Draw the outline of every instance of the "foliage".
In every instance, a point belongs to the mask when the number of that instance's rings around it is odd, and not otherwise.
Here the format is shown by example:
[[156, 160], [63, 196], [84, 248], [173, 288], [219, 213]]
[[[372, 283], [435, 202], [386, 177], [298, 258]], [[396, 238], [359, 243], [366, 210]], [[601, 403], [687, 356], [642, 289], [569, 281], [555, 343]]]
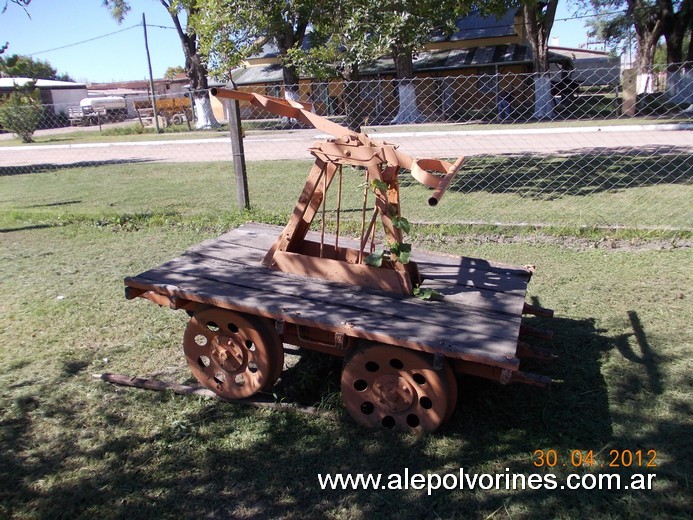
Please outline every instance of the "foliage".
[[[409, 262], [411, 254], [411, 244], [402, 242], [387, 242], [388, 250], [378, 250], [366, 257], [365, 264], [380, 268], [384, 259], [405, 264]], [[402, 234], [409, 233], [411, 229], [409, 221], [398, 213], [397, 209], [387, 202], [387, 215], [391, 220], [394, 228], [399, 229]], [[370, 189], [382, 200], [387, 201], [389, 188], [388, 184], [379, 179], [373, 179], [370, 184]]]
[[[168, 12], [179, 36], [185, 58], [185, 70], [191, 82], [191, 90], [196, 92], [207, 89], [207, 69], [205, 65], [200, 59], [198, 52], [197, 35], [190, 26], [183, 27], [182, 20], [189, 20], [197, 15], [199, 3], [195, 0], [159, 0], [161, 4]], [[126, 0], [103, 0], [101, 4], [110, 11], [114, 19], [121, 23], [131, 9], [130, 3]]]
[[372, 61], [386, 53], [389, 41], [381, 30], [377, 15], [379, 7], [369, 0], [359, 0], [350, 2], [336, 2], [334, 10], [330, 10], [329, 16], [324, 16], [314, 22], [310, 38], [311, 45], [304, 47], [294, 47], [287, 52], [287, 59], [304, 74], [321, 79], [326, 79], [336, 76], [341, 76], [347, 80], [357, 80], [360, 67]]
[[[190, 20], [200, 37], [200, 49], [209, 62], [214, 75], [219, 78], [230, 79], [231, 69], [240, 64], [242, 60], [258, 50], [266, 43], [275, 45], [281, 58], [286, 56], [288, 51], [303, 45], [309, 25], [316, 22], [320, 16], [327, 12], [332, 0], [321, 2], [314, 0], [229, 0], [222, 2], [215, 0], [200, 0], [197, 15]], [[298, 76], [295, 65], [288, 61], [283, 64], [284, 84], [289, 86], [298, 85]]]
[[118, 23], [122, 23], [125, 17], [131, 9], [131, 8], [127, 1], [123, 0], [102, 0], [102, 5], [108, 9], [111, 13], [113, 17]]
[[25, 56], [14, 54], [5, 57], [0, 56], [0, 73], [8, 77], [23, 77], [35, 79], [42, 79], [64, 81], [73, 81], [71, 77], [65, 73], [61, 74], [46, 61], [36, 60], [29, 56]]
[[199, 37], [199, 52], [204, 58], [210, 72], [215, 78], [224, 81], [230, 80], [230, 71], [240, 64], [242, 60], [258, 49], [257, 41], [260, 35], [256, 26], [251, 22], [252, 14], [257, 6], [248, 4], [247, 9], [241, 9], [239, 4], [234, 1], [199, 0], [200, 8], [188, 22]]
[[30, 143], [34, 141], [32, 137], [38, 126], [43, 110], [37, 90], [35, 90], [32, 83], [20, 89], [17, 89], [8, 96], [0, 106], [0, 124], [5, 129], [13, 133], [22, 140], [23, 143]]
[[634, 38], [637, 44], [638, 67], [642, 70], [650, 70], [655, 60], [656, 49], [662, 35], [666, 42], [668, 63], [678, 63], [683, 61], [685, 35], [693, 31], [693, 9], [689, 0], [576, 0], [575, 4], [583, 11], [598, 15], [588, 23], [590, 36], [606, 42], [616, 54], [626, 48]]
[[185, 74], [185, 70], [183, 67], [179, 66], [176, 66], [172, 67], [168, 67], [165, 72], [163, 77], [170, 80], [173, 79], [178, 75], [181, 74]]

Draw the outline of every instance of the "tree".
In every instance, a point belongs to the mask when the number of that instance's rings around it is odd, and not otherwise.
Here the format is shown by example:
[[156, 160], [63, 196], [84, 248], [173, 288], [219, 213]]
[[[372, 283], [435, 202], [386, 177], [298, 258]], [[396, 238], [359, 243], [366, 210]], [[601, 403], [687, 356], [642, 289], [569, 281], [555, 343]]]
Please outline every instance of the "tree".
[[[693, 32], [693, 6], [690, 0], [659, 0], [658, 4], [660, 9], [663, 22], [663, 34], [665, 39], [667, 52], [667, 62], [669, 71], [676, 71], [684, 62], [684, 43], [687, 35], [690, 37]], [[689, 47], [688, 54], [691, 54], [689, 37]], [[688, 64], [689, 69], [693, 64]]]
[[[414, 77], [413, 62], [416, 53], [429, 43], [434, 30], [451, 31], [457, 17], [470, 11], [471, 1], [433, 0], [391, 0], [384, 9], [383, 3], [370, 0], [355, 1], [335, 1], [315, 23], [315, 43], [306, 54], [298, 50], [289, 56], [291, 60], [301, 59], [302, 68], [324, 68], [338, 71], [347, 82], [345, 96], [349, 108], [351, 95], [349, 82], [358, 79], [359, 67], [383, 55], [391, 55], [394, 61], [398, 83], [399, 109], [393, 123], [408, 123], [420, 121], [421, 115], [418, 110], [414, 83], [410, 80]], [[350, 126], [359, 122], [350, 121]]]
[[522, 0], [522, 7], [525, 29], [533, 53], [534, 89], [535, 96], [534, 111], [534, 117], [538, 119], [553, 117], [553, 98], [551, 94], [551, 79], [549, 75], [548, 44], [556, 13], [558, 0], [539, 1], [535, 0]]
[[693, 8], [690, 0], [579, 0], [578, 5], [597, 15], [594, 21], [590, 23], [590, 35], [608, 42], [616, 49], [628, 42], [634, 31], [636, 42], [636, 67], [638, 71], [638, 93], [652, 91], [652, 72], [655, 62], [655, 54], [658, 43], [663, 35], [666, 42], [667, 58], [670, 70], [678, 69], [672, 65], [687, 61], [687, 57], [693, 57], [689, 47], [688, 56], [684, 58], [684, 43], [686, 34], [693, 31]]
[[164, 78], [167, 79], [171, 80], [173, 79], [180, 74], [185, 74], [185, 70], [183, 67], [179, 66], [174, 66], [176, 67], [168, 67], [164, 74]]
[[0, 75], [7, 77], [25, 77], [35, 79], [42, 79], [64, 81], [73, 81], [71, 77], [67, 74], [58, 74], [57, 70], [50, 65], [47, 61], [35, 60], [32, 57], [13, 54], [6, 57], [0, 56]]
[[13, 133], [22, 140], [23, 143], [30, 143], [34, 141], [32, 137], [38, 126], [43, 111], [38, 92], [35, 88], [34, 83], [28, 83], [20, 88], [15, 85], [15, 90], [4, 100], [0, 106], [0, 125], [5, 129]]
[[[196, 0], [158, 0], [168, 12], [175, 27], [181, 43], [185, 59], [185, 70], [190, 81], [190, 86], [193, 96], [197, 118], [196, 128], [200, 129], [218, 126], [212, 110], [208, 94], [208, 87], [207, 68], [198, 50], [198, 38], [192, 26], [187, 22], [185, 28], [180, 20], [184, 17], [188, 21], [199, 15], [201, 1]], [[130, 10], [130, 6], [126, 0], [102, 0], [103, 5], [109, 9], [113, 17], [120, 23]]]
[[414, 83], [410, 80], [414, 77], [413, 60], [415, 56], [430, 40], [431, 36], [435, 30], [451, 31], [458, 17], [469, 12], [471, 2], [458, 2], [450, 0], [392, 0], [388, 9], [379, 9], [381, 38], [386, 39], [395, 65], [398, 86], [399, 108], [393, 123], [410, 123], [420, 121], [421, 115], [418, 109]]
[[321, 17], [315, 21], [311, 35], [311, 45], [306, 47], [296, 47], [288, 51], [287, 59], [296, 66], [300, 73], [324, 80], [337, 76], [345, 80], [343, 97], [346, 111], [347, 126], [352, 130], [359, 132], [364, 120], [364, 115], [359, 105], [358, 83], [362, 66], [373, 61], [387, 52], [387, 41], [382, 37], [377, 14], [373, 11], [380, 8], [369, 0], [338, 1], [331, 3], [327, 11], [331, 15]]
[[298, 98], [298, 89], [299, 75], [296, 65], [286, 58], [290, 51], [303, 45], [309, 25], [316, 22], [322, 3], [316, 0], [199, 0], [199, 8], [193, 22], [199, 34], [203, 51], [215, 66], [217, 72], [228, 77], [232, 68], [241, 62], [241, 60], [259, 49], [266, 43], [274, 44], [282, 61], [282, 72], [286, 98], [294, 100]]

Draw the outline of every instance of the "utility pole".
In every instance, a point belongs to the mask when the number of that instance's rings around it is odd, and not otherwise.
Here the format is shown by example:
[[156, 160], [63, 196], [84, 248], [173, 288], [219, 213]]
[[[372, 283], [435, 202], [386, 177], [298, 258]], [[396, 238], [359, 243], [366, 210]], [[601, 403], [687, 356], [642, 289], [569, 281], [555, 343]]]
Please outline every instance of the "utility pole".
[[153, 77], [150, 54], [149, 49], [148, 43], [147, 28], [145, 15], [143, 12], [142, 17], [142, 22], [144, 33], [144, 38], [149, 74], [149, 80], [153, 113], [154, 122], [157, 133], [161, 133], [159, 126], [158, 116], [157, 112]]

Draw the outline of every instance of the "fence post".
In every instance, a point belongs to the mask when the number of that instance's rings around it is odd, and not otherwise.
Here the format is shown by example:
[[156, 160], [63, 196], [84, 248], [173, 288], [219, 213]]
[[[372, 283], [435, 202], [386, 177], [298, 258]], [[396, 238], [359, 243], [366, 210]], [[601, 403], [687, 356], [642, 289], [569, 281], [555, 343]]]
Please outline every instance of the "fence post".
[[246, 168], [245, 161], [239, 104], [237, 100], [227, 100], [227, 107], [229, 118], [230, 139], [232, 148], [234, 177], [236, 185], [236, 195], [239, 208], [250, 209]]
[[623, 71], [623, 78], [622, 83], [623, 87], [622, 94], [622, 115], [634, 117], [636, 115], [637, 99], [637, 69], [627, 69]]

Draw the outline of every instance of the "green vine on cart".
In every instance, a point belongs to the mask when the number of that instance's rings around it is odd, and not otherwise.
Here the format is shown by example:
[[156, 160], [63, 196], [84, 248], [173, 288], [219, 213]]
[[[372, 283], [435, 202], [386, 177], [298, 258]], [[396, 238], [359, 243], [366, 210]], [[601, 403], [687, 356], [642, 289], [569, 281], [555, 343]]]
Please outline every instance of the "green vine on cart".
[[[384, 260], [396, 261], [405, 264], [410, 261], [412, 245], [405, 242], [387, 242], [387, 249], [377, 249], [365, 258], [365, 264], [375, 267], [381, 267]], [[407, 219], [398, 214], [397, 210], [387, 202], [387, 211], [394, 227], [401, 230], [403, 235], [409, 233], [411, 229], [411, 225]], [[439, 301], [444, 298], [438, 291], [428, 288], [415, 287], [413, 291], [413, 295], [424, 300], [435, 300]], [[370, 188], [375, 193], [380, 192], [387, 199], [388, 186], [383, 180], [375, 179], [370, 182]]]
[[[365, 264], [377, 267], [381, 267], [384, 259], [400, 262], [403, 265], [409, 262], [411, 254], [411, 244], [403, 242], [387, 243], [387, 250], [383, 249], [378, 249], [365, 258]], [[396, 209], [391, 206], [388, 201], [387, 208], [388, 215], [392, 221], [394, 227], [400, 229], [403, 234], [410, 232], [411, 227], [409, 221], [397, 213]], [[388, 185], [383, 181], [379, 179], [375, 179], [370, 182], [370, 187], [373, 192], [377, 194], [379, 192], [387, 200]]]

